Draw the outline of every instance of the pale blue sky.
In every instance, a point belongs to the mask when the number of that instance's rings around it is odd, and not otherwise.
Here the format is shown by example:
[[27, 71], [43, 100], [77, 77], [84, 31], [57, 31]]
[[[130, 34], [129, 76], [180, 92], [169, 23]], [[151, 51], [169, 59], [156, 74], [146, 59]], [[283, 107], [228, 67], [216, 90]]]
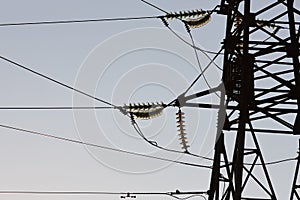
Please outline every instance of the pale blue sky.
[[[137, 21], [89, 23], [83, 24], [0, 27], [0, 54], [65, 83], [89, 90], [98, 97], [117, 104], [121, 104], [129, 102], [158, 101], [168, 102], [186, 88], [199, 72], [191, 49], [172, 35], [158, 19]], [[186, 191], [204, 191], [208, 189], [210, 177], [210, 170], [173, 164], [165, 162], [121, 154], [41, 137], [8, 130], [1, 129], [0, 152], [1, 163], [0, 168], [0, 190], [38, 190], [132, 192], [162, 192], [179, 190]], [[175, 155], [159, 151], [140, 139], [131, 126], [129, 120], [116, 111], [82, 111], [78, 112], [66, 111], [7, 111], [1, 110], [0, 123], [69, 138], [87, 140], [94, 143], [152, 155], [209, 165], [210, 163], [199, 159]], [[62, 20], [161, 15], [162, 13], [137, 0], [83, 1], [59, 0], [45, 1], [32, 0], [22, 1], [13, 0], [7, 1], [1, 0], [0, 23], [52, 20]], [[55, 106], [94, 105], [95, 102], [79, 95], [74, 95], [73, 92], [0, 60], [1, 69], [0, 78], [1, 97], [0, 106]], [[216, 123], [214, 113], [206, 110], [186, 109], [187, 129], [192, 152], [212, 156], [213, 143]], [[168, 109], [161, 117], [152, 121], [140, 123], [146, 135], [164, 146], [180, 150], [176, 134], [175, 114], [177, 109]], [[296, 156], [298, 142], [296, 136], [266, 135], [257, 135], [266, 161], [288, 158]], [[225, 28], [225, 16], [213, 16], [212, 21], [204, 27], [193, 31], [194, 38], [200, 46], [206, 49], [217, 51], [224, 36]], [[295, 162], [268, 167], [279, 199], [284, 199], [289, 195]], [[212, 9], [218, 4], [219, 0], [160, 1], [156, 0], [152, 2], [169, 11], [175, 11], [195, 9]], [[119, 196], [62, 196], [0, 195], [0, 199], [10, 200], [29, 199], [33, 200], [88, 199], [119, 199]], [[207, 72], [208, 81], [215, 87], [220, 79], [220, 72], [214, 68]], [[184, 29], [180, 23], [171, 23], [172, 27], [187, 38]], [[202, 79], [193, 91], [207, 88]], [[233, 147], [233, 135], [227, 135], [227, 146]], [[203, 66], [209, 61], [201, 54], [200, 61]], [[138, 196], [138, 199], [161, 199], [161, 197], [149, 197]], [[214, 98], [206, 100], [214, 102]], [[97, 102], [98, 107], [104, 105]], [[221, 65], [221, 59], [216, 61]]]

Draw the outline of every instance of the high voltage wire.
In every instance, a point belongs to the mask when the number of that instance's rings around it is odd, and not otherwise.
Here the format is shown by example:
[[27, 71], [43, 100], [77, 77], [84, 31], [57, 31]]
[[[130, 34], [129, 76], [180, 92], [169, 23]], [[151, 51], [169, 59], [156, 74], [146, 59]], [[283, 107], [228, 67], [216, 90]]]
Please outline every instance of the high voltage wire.
[[134, 121], [133, 119], [132, 124], [135, 130], [146, 142], [155, 147], [162, 150], [174, 153], [177, 153], [191, 156], [207, 160], [212, 161], [214, 160], [211, 158], [199, 155], [188, 152], [184, 152], [172, 149], [170, 149], [163, 147], [159, 145], [158, 144], [156, 141], [150, 141], [143, 133], [139, 126], [135, 120]]
[[83, 107], [85, 106], [80, 107], [64, 106], [49, 106], [39, 107], [35, 106], [37, 107], [0, 107], [0, 110], [86, 110], [93, 109], [97, 110], [101, 109], [114, 109], [114, 107], [101, 107], [97, 106], [93, 107]]
[[[211, 62], [212, 58], [211, 58], [206, 54], [222, 55], [222, 53], [210, 51], [205, 50], [195, 45], [195, 43], [191, 44], [191, 43], [187, 41], [177, 33], [169, 26], [166, 26], [175, 36], [183, 42], [188, 45], [194, 49], [199, 51], [203, 53]], [[219, 70], [223, 71], [221, 67], [213, 61], [212, 64], [214, 64]]]
[[[118, 192], [111, 192], [93, 191], [30, 191], [9, 190], [5, 191], [0, 191], [0, 194], [24, 194], [41, 195], [124, 195], [128, 193]], [[151, 193], [146, 193], [149, 194], [153, 194]], [[135, 193], [131, 193], [129, 194], [133, 194]], [[162, 194], [164, 194], [163, 192]]]
[[[104, 22], [123, 21], [137, 20], [156, 19], [161, 19], [167, 16], [163, 15], [159, 15], [161, 16], [151, 16], [131, 17], [126, 17], [112, 18], [92, 19], [72, 20], [66, 20], [48, 21], [28, 22], [5, 23], [0, 23], [0, 27], [20, 26], [37, 25], [46, 25], [65, 24], [83, 23], [100, 22]], [[193, 45], [188, 42], [184, 40], [183, 41], [193, 48], [202, 52], [204, 52], [210, 54], [216, 54], [216, 52], [205, 50]], [[146, 4], [146, 1], [142, 1], [145, 2]], [[147, 4], [149, 4], [148, 1]]]
[[[8, 62], [24, 69], [30, 72], [47, 79], [58, 84], [67, 88], [70, 89], [97, 100], [103, 103], [113, 106], [114, 107], [0, 107], [0, 110], [57, 110], [78, 109], [105, 109], [116, 108], [116, 106], [108, 102], [88, 94], [77, 89], [67, 85], [50, 77], [33, 70], [22, 65], [16, 62], [2, 56], [0, 56], [0, 58]], [[121, 18], [107, 19], [85, 20], [77, 20], [63, 21], [65, 20], [57, 21], [50, 21], [36, 22], [16, 23], [4, 24], [0, 24], [0, 26], [29, 25], [53, 24], [70, 23], [92, 22], [103, 21], [110, 21], [138, 19], [160, 18], [162, 16], [153, 16], [155, 17], [151, 17], [129, 18]], [[154, 5], [142, 0], [143, 2], [148, 4], [168, 14], [168, 12], [162, 10], [155, 6]], [[157, 145], [155, 145], [159, 148], [166, 150], [172, 151], [173, 150], [166, 149]], [[189, 33], [193, 42], [193, 47], [195, 47], [195, 44], [193, 39], [190, 33]], [[198, 57], [196, 53], [199, 66], [201, 68]], [[138, 131], [140, 135], [142, 134], [140, 130], [140, 129], [136, 131]], [[143, 136], [144, 139], [152, 144], [150, 141], [149, 141], [144, 137]], [[209, 158], [203, 157], [201, 157], [210, 160], [213, 160]], [[198, 48], [199, 49], [193, 48], [196, 50], [202, 50]], [[202, 156], [195, 155], [194, 156], [200, 157]], [[205, 72], [201, 70], [203, 74]], [[177, 154], [180, 151], [176, 151]]]
[[101, 22], [105, 22], [122, 21], [139, 20], [152, 19], [156, 19], [164, 16], [143, 16], [141, 17], [127, 17], [111, 18], [93, 19], [74, 20], [66, 20], [48, 21], [29, 22], [10, 23], [2, 23], [1, 22], [0, 27], [19, 26], [38, 25], [42, 25], [61, 24], [67, 24], [82, 23]]
[[[59, 110], [78, 109], [107, 109], [116, 108], [116, 106], [112, 104], [98, 98], [92, 96], [84, 92], [78, 90], [74, 88], [56, 80], [40, 73], [32, 70], [22, 65], [2, 56], [0, 56], [0, 58], [15, 65], [33, 73], [49, 80], [63, 86], [68, 88], [85, 95], [86, 96], [90, 97], [99, 101], [107, 104], [112, 106], [114, 107], [0, 107], [0, 110]], [[77, 20], [73, 21], [67, 21], [47, 22], [23, 23], [13, 25], [20, 25], [39, 24], [49, 24], [54, 23], [52, 24], [59, 23], [85, 22], [92, 21], [90, 20], [75, 21]], [[146, 139], [148, 138], [143, 137], [145, 140], [151, 144], [156, 147], [164, 150], [178, 153], [182, 153], [183, 152], [167, 149], [162, 147], [157, 145], [158, 144], [155, 145], [148, 140]], [[190, 155], [202, 158], [209, 160], [213, 159], [201, 156], [200, 156], [193, 154], [188, 154]], [[195, 47], [195, 44], [190, 32], [189, 34], [193, 42], [192, 48], [193, 47]], [[202, 49], [198, 48], [194, 48], [194, 50], [199, 50], [203, 51]], [[136, 129], [139, 134], [142, 135], [142, 132]], [[199, 67], [201, 68], [198, 57], [197, 56]], [[210, 59], [213, 63], [215, 62], [214, 61]], [[201, 70], [203, 74], [205, 72]], [[174, 33], [173, 29], [171, 31]], [[165, 13], [167, 13], [166, 10]], [[177, 35], [176, 32], [175, 35]]]
[[[95, 99], [106, 104], [113, 106], [114, 107], [103, 107], [106, 108], [117, 108], [117, 106], [98, 98], [90, 95], [75, 88], [67, 85], [50, 77], [33, 70], [18, 63], [2, 56], [0, 56], [0, 58], [12, 64], [28, 71], [44, 78], [48, 80], [56, 83], [69, 89], [73, 90], [91, 98]], [[46, 107], [27, 107], [29, 108], [23, 107], [14, 107], [16, 108], [10, 107], [6, 108], [2, 107], [2, 109], [12, 109], [10, 110], [16, 109], [14, 110], [20, 109], [27, 110], [31, 110], [38, 109], [36, 110], [49, 109], [62, 109], [72, 109], [72, 107]], [[32, 133], [41, 135], [46, 136], [45, 134], [37, 133], [39, 132], [30, 131], [23, 129], [12, 127], [4, 125], [0, 125], [0, 126], [4, 128], [8, 128], [21, 131], [24, 131], [28, 133]], [[62, 138], [54, 136], [47, 135], [49, 138], [50, 137], [58, 139], [61, 139], [78, 143], [79, 141], [72, 140], [64, 138]], [[92, 109], [96, 107], [77, 107], [79, 108], [74, 108], [77, 109]], [[209, 166], [204, 166], [207, 168], [212, 168]], [[85, 144], [84, 142], [80, 142], [81, 144]], [[87, 142], [86, 145], [88, 145]], [[94, 144], [91, 145], [94, 146]]]
[[[203, 156], [195, 154], [188, 152], [184, 152], [172, 149], [166, 148], [162, 146], [158, 145], [158, 143], [157, 142], [153, 140], [149, 140], [144, 134], [143, 132], [134, 118], [134, 116], [129, 111], [126, 116], [130, 117], [131, 123], [134, 129], [142, 139], [152, 146], [161, 150], [173, 153], [177, 153], [191, 156], [207, 160], [212, 161], [213, 161], [213, 159], [206, 156]], [[265, 165], [273, 165], [288, 162], [297, 160], [297, 158], [285, 158], [287, 159], [283, 159], [267, 162], [266, 161]], [[254, 163], [243, 163], [246, 165], [253, 165], [253, 164]], [[256, 166], [263, 165], [259, 163], [255, 163]], [[231, 162], [228, 164], [230, 165], [233, 163]], [[220, 162], [225, 162], [223, 161], [222, 161]]]
[[[44, 75], [34, 71], [27, 68], [26, 70], [30, 71], [49, 80], [87, 96], [97, 100], [113, 107], [26, 107], [7, 107], [9, 108], [0, 107], [0, 109], [17, 110], [17, 109], [24, 110], [57, 110], [80, 109], [104, 109], [119, 108], [114, 105], [110, 103], [100, 99], [62, 83]], [[55, 21], [33, 22], [18, 23], [14, 23], [0, 24], [0, 26], [12, 26], [31, 25], [54, 24], [80, 23], [88, 22], [115, 21], [136, 20], [143, 19], [147, 19], [160, 18], [154, 16], [152, 17], [139, 17], [125, 18], [103, 19], [85, 20]], [[83, 142], [66, 138], [59, 137], [36, 132], [9, 126], [4, 125], [0, 125], [1, 127], [5, 128], [9, 128], [14, 130], [21, 131], [38, 135], [66, 141], [81, 144], [117, 151], [124, 153], [127, 153], [135, 155], [144, 156], [149, 158], [153, 158], [166, 161], [175, 162], [168, 159], [159, 158], [136, 153], [134, 152], [130, 152], [97, 145]], [[0, 194], [8, 194], [6, 193], [15, 194], [104, 194], [117, 194], [121, 195], [136, 194], [138, 193], [120, 193], [98, 192], [77, 192], [79, 191], [71, 192], [66, 192], [28, 191], [0, 191]], [[264, 163], [267, 165], [271, 165], [296, 160], [296, 158], [290, 158], [281, 160]], [[138, 129], [136, 129], [139, 134], [148, 142], [154, 146], [162, 149], [166, 149], [159, 146], [152, 141], [149, 141], [142, 133], [137, 125]], [[168, 193], [144, 193], [144, 195], [171, 195]], [[191, 37], [193, 44], [188, 44], [196, 50], [204, 51], [197, 47], [196, 47], [191, 35]], [[211, 52], [205, 51], [203, 52], [216, 54], [217, 56], [221, 54], [221, 52]], [[180, 199], [187, 199], [191, 197], [198, 196], [200, 195], [195, 194], [186, 198], [177, 198]], [[197, 59], [200, 67], [199, 59], [197, 53], [196, 54]], [[11, 63], [19, 66], [19, 64], [12, 61]], [[194, 85], [196, 81], [194, 81], [188, 90]], [[211, 63], [214, 63], [214, 59], [210, 59]], [[204, 72], [201, 73], [205, 80]], [[200, 74], [196, 80], [202, 76]], [[9, 61], [1, 57], [1, 58], [9, 62]], [[183, 164], [182, 162], [178, 163], [179, 164]], [[259, 163], [254, 165], [260, 165]], [[145, 2], [144, 0], [141, 1]], [[175, 33], [174, 31], [171, 32]], [[220, 68], [216, 65], [220, 69]]]
[[168, 12], [157, 6], [145, 0], [141, 0], [142, 2], [149, 5], [154, 8], [163, 12], [166, 14], [170, 14]]
[[219, 51], [218, 54], [216, 54], [213, 58], [206, 66], [202, 71], [190, 85], [185, 91], [183, 94], [184, 95], [188, 92], [201, 77], [201, 75], [202, 77], [207, 69], [208, 71], [208, 69], [211, 65], [217, 58], [222, 51], [223, 50], [223, 46]]
[[[144, 135], [137, 122], [135, 120], [131, 122], [135, 130], [146, 142], [155, 147], [162, 150], [175, 153], [179, 153], [182, 154], [196, 157], [207, 160], [212, 161], [213, 161], [213, 158], [211, 158], [204, 156], [199, 155], [188, 152], [184, 152], [171, 149], [166, 148], [158, 145], [159, 144], [155, 141], [150, 140]], [[291, 158], [281, 159], [273, 161], [265, 162], [265, 165], [274, 165], [288, 162], [292, 161], [296, 161], [298, 158], [299, 157], [295, 157]], [[243, 163], [246, 165], [253, 165], [252, 163]], [[263, 164], [257, 163], [254, 165], [258, 166]], [[230, 164], [232, 164], [231, 162]]]
[[[198, 53], [196, 49], [194, 48], [193, 48], [197, 62], [198, 66], [200, 70], [201, 73], [203, 71], [200, 61]], [[186, 30], [188, 33], [192, 42], [193, 46], [195, 46], [195, 43], [192, 35], [190, 30], [187, 26], [186, 24], [185, 27], [186, 25]], [[209, 88], [210, 90], [211, 88], [210, 84], [209, 84], [207, 79], [205, 75], [203, 75], [203, 78], [206, 84]]]
[[[39, 76], [49, 80], [62, 86], [82, 94], [86, 96], [106, 104], [112, 107], [97, 107], [99, 106], [91, 107], [56, 107], [58, 106], [50, 107], [0, 107], [0, 110], [60, 110], [83, 109], [114, 109], [119, 108], [111, 103], [93, 96], [75, 88], [63, 83], [48, 76], [33, 70], [27, 67], [0, 55], [0, 59], [4, 60]], [[123, 21], [131, 20], [160, 19], [166, 16], [146, 16], [144, 17], [129, 17], [111, 18], [95, 19], [73, 20], [44, 21], [34, 22], [7, 23], [0, 24], [0, 27], [13, 26], [39, 25], [62, 24], [82, 23], [95, 22]], [[201, 77], [211, 64], [216, 64], [217, 68], [222, 69], [213, 61], [220, 55], [223, 48], [221, 48], [219, 52], [213, 52], [204, 50], [196, 46], [193, 40], [193, 44], [189, 43], [181, 37], [173, 30], [168, 26], [167, 27], [174, 35], [187, 44], [196, 50], [206, 53], [215, 54], [215, 56], [212, 60], [210, 57], [210, 62], [202, 71], [199, 75], [185, 92], [186, 93], [197, 81]], [[295, 160], [298, 158], [289, 158], [281, 160], [273, 161], [264, 164], [271, 165]], [[74, 142], [82, 144], [96, 146], [94, 144], [90, 144], [65, 138], [47, 135], [50, 137]], [[12, 127], [4, 125], [0, 125], [0, 127], [6, 128], [10, 128], [16, 130], [34, 133], [35, 132], [22, 129]], [[167, 12], [160, 8], [144, 0], [140, 0], [143, 2], [162, 11], [167, 14]], [[155, 146], [159, 148], [165, 149], [152, 143], [153, 141], [146, 140], [148, 138], [143, 137], [146, 141]], [[107, 147], [96, 145], [97, 146], [103, 148], [107, 148], [111, 150], [118, 150]], [[162, 158], [158, 158], [167, 161], [174, 161]], [[137, 154], [144, 157], [149, 155]], [[138, 129], [137, 128], [137, 133], [142, 134]], [[127, 151], [120, 150], [120, 151], [125, 153]], [[154, 157], [150, 156], [150, 158], [158, 159]], [[250, 163], [245, 163], [246, 165], [250, 165]], [[131, 153], [135, 154], [135, 152], [128, 152]], [[205, 158], [203, 159], [207, 159], [212, 160], [209, 158]], [[179, 164], [183, 164], [181, 161]], [[164, 150], [169, 150], [168, 148]], [[255, 165], [260, 165], [259, 163]], [[180, 151], [176, 151], [177, 153]]]
[[[200, 61], [197, 50], [194, 48], [193, 47], [194, 51], [198, 65], [200, 69], [201, 74], [203, 70], [201, 65], [200, 62]], [[187, 31], [189, 35], [192, 42], [193, 46], [195, 46], [195, 42], [192, 35], [190, 30], [188, 29]], [[208, 81], [205, 75], [203, 73], [203, 78], [205, 82], [209, 89], [213, 89], [212, 88], [208, 82]], [[208, 57], [211, 62], [212, 60], [204, 51], [204, 54]], [[214, 61], [212, 62], [218, 67], [216, 68], [223, 70], [217, 65], [216, 65]], [[220, 98], [220, 96], [216, 93], [214, 93], [216, 96]]]
[[135, 152], [128, 151], [100, 145], [92, 143], [77, 140], [58, 136], [48, 134], [40, 132], [25, 129], [7, 125], [1, 124], [0, 123], [0, 127], [3, 128], [17, 131], [31, 134], [40, 136], [54, 139], [83, 145], [94, 147], [102, 149], [121, 153], [128, 154], [136, 156], [154, 159], [183, 165], [195, 167], [210, 169], [213, 168], [210, 166], [203, 165], [192, 163], [186, 162], [159, 157], [143, 154]]
[[[185, 200], [194, 197], [199, 196], [205, 199], [206, 199], [206, 197], [202, 195], [207, 194], [207, 191], [184, 192], [182, 192], [178, 190], [175, 192], [114, 192], [94, 191], [32, 191], [11, 190], [3, 191], [0, 190], [0, 194], [7, 194], [28, 195], [120, 195], [121, 198], [135, 198], [138, 196], [167, 196], [181, 200]], [[188, 195], [190, 196], [182, 197], [178, 197], [183, 195]]]
[[[18, 26], [39, 25], [44, 25], [67, 24], [82, 23], [101, 22], [105, 22], [124, 21], [137, 20], [156, 19], [160, 19], [160, 20], [166, 17], [166, 15], [160, 15], [158, 16], [150, 16], [130, 17], [124, 17], [110, 18], [92, 19], [72, 20], [67, 20], [47, 21], [27, 22], [6, 23], [0, 23], [0, 27]], [[173, 34], [185, 43], [195, 49], [202, 52], [202, 53], [207, 54], [218, 54], [217, 52], [206, 50], [200, 48], [194, 44], [192, 44], [185, 40], [173, 31], [172, 32]], [[169, 14], [168, 12], [156, 6], [155, 5], [144, 0], [140, 0], [143, 2], [167, 14]], [[282, 24], [287, 22], [274, 21], [274, 23]], [[218, 69], [222, 70], [217, 64], [213, 63]], [[216, 11], [215, 10], [215, 9], [211, 11], [212, 12]], [[284, 27], [279, 27], [275, 26], [278, 28], [282, 28]], [[205, 56], [208, 57], [207, 55]]]
[[68, 195], [79, 194], [89, 194], [94, 195], [92, 194], [98, 195], [96, 194], [105, 195], [150, 195], [188, 195], [195, 194], [193, 195], [200, 194], [205, 194], [208, 192], [204, 191], [184, 192], [180, 191], [174, 192], [116, 192], [96, 191], [28, 191], [14, 190], [10, 190], [4, 191], [0, 190], [0, 194], [64, 194]]
[[[292, 161], [295, 161], [299, 158], [297, 157], [295, 158], [290, 158], [278, 160], [275, 161], [265, 162], [265, 165], [274, 165], [278, 164]], [[245, 165], [253, 165], [250, 163], [245, 163]], [[258, 164], [254, 164], [257, 165], [263, 165], [259, 163], [256, 163]]]
[[[191, 44], [185, 40], [174, 31], [169, 25], [167, 21], [163, 18], [161, 18], [161, 19], [166, 27], [178, 38], [189, 45], [190, 46], [194, 49], [195, 54], [198, 66], [199, 66], [200, 70], [200, 74], [187, 90], [186, 90], [184, 94], [186, 94], [189, 89], [199, 80], [199, 78], [203, 76], [204, 80], [206, 84], [210, 89], [212, 88], [208, 82], [206, 78], [204, 73], [212, 63], [216, 65], [218, 69], [223, 70], [214, 62], [217, 57], [221, 54], [222, 48], [221, 49], [219, 52], [215, 53], [215, 55], [213, 59], [212, 59], [201, 49], [200, 48], [198, 49], [195, 48], [195, 42], [189, 28], [186, 23], [187, 22], [183, 20], [179, 18], [178, 18], [185, 26], [186, 30], [189, 35], [192, 42], [192, 44]], [[200, 50], [210, 61], [208, 65], [203, 69], [202, 69], [197, 51], [198, 50]], [[145, 0], [141, 0], [142, 2], [163, 12], [167, 15], [170, 13], [167, 11]], [[214, 12], [217, 7], [214, 7], [216, 8], [209, 12]], [[219, 95], [217, 94], [216, 94], [217, 96]], [[172, 100], [171, 104], [173, 102]]]
[[83, 95], [98, 101], [113, 107], [115, 108], [119, 108], [113, 104], [101, 99], [91, 95], [78, 89], [77, 89], [62, 82], [52, 78], [48, 76], [36, 71], [29, 68], [24, 65], [18, 63], [14, 61], [3, 56], [0, 56], [0, 60], [1, 59], [16, 66], [34, 74], [48, 80], [57, 84], [64, 87], [79, 93]]
[[[172, 29], [170, 27], [166, 21], [164, 20], [163, 21], [164, 25], [178, 38], [188, 45], [192, 47], [193, 49], [201, 51], [210, 61], [212, 59], [206, 54], [217, 54], [219, 53], [215, 52], [204, 50], [196, 46], [193, 38], [189, 30], [187, 30], [192, 41], [192, 44], [187, 41], [184, 39], [179, 35]], [[168, 15], [170, 13], [163, 9], [145, 0], [140, 0], [144, 3], [145, 3], [150, 6], [163, 12]], [[176, 18], [185, 24], [186, 29], [188, 29], [188, 27], [185, 21], [179, 18]], [[217, 67], [218, 69], [222, 70], [218, 65], [213, 62]], [[214, 12], [214, 11], [216, 8], [213, 10], [209, 12]], [[159, 19], [166, 19], [162, 17], [161, 17]]]

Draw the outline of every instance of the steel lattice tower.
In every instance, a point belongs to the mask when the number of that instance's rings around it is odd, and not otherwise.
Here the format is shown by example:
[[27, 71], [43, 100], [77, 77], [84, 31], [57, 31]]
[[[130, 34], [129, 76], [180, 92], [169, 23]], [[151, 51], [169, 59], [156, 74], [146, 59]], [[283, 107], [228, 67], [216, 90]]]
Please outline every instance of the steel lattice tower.
[[300, 147], [300, 141], [299, 139], [298, 155], [297, 162], [295, 170], [294, 179], [293, 181], [291, 193], [290, 200], [297, 199], [295, 200], [300, 200], [300, 196], [298, 192], [298, 191], [300, 187], [300, 186], [298, 182], [299, 171], [300, 165], [300, 151], [299, 153]]
[[[227, 17], [226, 28], [226, 35], [223, 45], [224, 49], [223, 74], [222, 78], [225, 86], [225, 92], [220, 100], [228, 106], [219, 113], [226, 113], [225, 123], [216, 142], [215, 148], [214, 161], [209, 193], [209, 200], [220, 199], [233, 200], [248, 199], [277, 199], [256, 135], [260, 133], [281, 134], [300, 134], [300, 124], [299, 105], [300, 101], [299, 52], [300, 18], [300, 10], [296, 8], [293, 0], [254, 1], [248, 0], [222, 0], [218, 12]], [[227, 132], [235, 133], [235, 141], [233, 161], [229, 161], [225, 143]], [[250, 182], [259, 187], [264, 195], [260, 197], [248, 196], [247, 187]], [[221, 191], [221, 187], [225, 182], [226, 186], [224, 193]], [[264, 5], [255, 9], [257, 3]], [[255, 173], [260, 170], [259, 176]]]

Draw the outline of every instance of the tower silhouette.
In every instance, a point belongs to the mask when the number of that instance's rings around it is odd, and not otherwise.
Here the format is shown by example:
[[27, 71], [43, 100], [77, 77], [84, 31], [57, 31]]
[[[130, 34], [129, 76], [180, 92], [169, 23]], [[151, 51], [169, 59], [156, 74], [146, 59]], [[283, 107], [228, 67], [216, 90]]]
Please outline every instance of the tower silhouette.
[[[251, 199], [277, 199], [257, 138], [257, 133], [284, 134], [300, 134], [300, 117], [299, 113], [300, 93], [300, 66], [299, 61], [300, 11], [295, 6], [294, 0], [255, 1], [247, 0], [222, 0], [218, 10], [219, 14], [226, 16], [226, 34], [223, 44], [224, 54], [222, 79], [226, 90], [222, 95], [221, 101], [228, 106], [218, 113], [225, 113], [224, 125], [219, 127], [220, 135], [216, 140], [214, 156], [214, 160], [209, 192], [209, 200], [220, 199], [230, 200]], [[235, 144], [232, 159], [230, 163], [226, 144], [226, 135], [230, 132], [235, 134]], [[261, 196], [250, 196], [248, 190], [250, 185], [256, 189]], [[222, 193], [221, 188], [224, 183], [226, 187]]]

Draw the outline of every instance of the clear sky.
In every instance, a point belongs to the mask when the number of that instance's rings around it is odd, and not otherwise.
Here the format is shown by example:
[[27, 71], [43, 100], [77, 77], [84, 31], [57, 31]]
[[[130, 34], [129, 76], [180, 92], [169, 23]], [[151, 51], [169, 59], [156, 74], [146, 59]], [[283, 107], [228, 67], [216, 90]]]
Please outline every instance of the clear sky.
[[[30, 68], [117, 105], [132, 102], [169, 102], [185, 90], [198, 74], [199, 70], [193, 50], [177, 38], [157, 19], [149, 19], [134, 21], [81, 23], [76, 24], [42, 25], [0, 27], [0, 54]], [[0, 191], [11, 190], [38, 191], [94, 191], [117, 192], [168, 192], [178, 190], [183, 191], [208, 191], [210, 176], [210, 169], [187, 166], [80, 145], [1, 128], [0, 155], [1, 160], [0, 171]], [[90, 110], [86, 111], [58, 110], [53, 111], [37, 110], [23, 111], [1, 110], [0, 123], [62, 137], [89, 142], [105, 146], [143, 154], [211, 166], [211, 162], [185, 155], [165, 152], [149, 145], [134, 130], [129, 119], [116, 110]], [[11, 0], [2, 2], [0, 10], [0, 23], [60, 20], [90, 19], [162, 15], [163, 13], [137, 0], [83, 1], [59, 0], [45, 1], [31, 0], [23, 1]], [[5, 62], [1, 60], [0, 87], [2, 92], [0, 107], [45, 106], [107, 106], [101, 102], [97, 102]], [[190, 151], [196, 154], [212, 157], [215, 135], [216, 115], [215, 111], [186, 108], [186, 125], [190, 146]], [[176, 130], [176, 108], [169, 108], [160, 117], [149, 121], [139, 122], [145, 136], [165, 147], [181, 151]], [[296, 136], [270, 135], [259, 134], [258, 138], [266, 161], [278, 160], [296, 156], [298, 141]], [[214, 15], [208, 25], [192, 31], [196, 44], [207, 50], [218, 51], [225, 33], [225, 17]], [[277, 194], [280, 199], [285, 199], [290, 193], [295, 161], [268, 167]], [[176, 11], [196, 9], [213, 9], [220, 1], [216, 0], [164, 1], [152, 0], [155, 4], [168, 11]], [[0, 194], [0, 199], [10, 200], [29, 199], [33, 200], [88, 199], [120, 199], [119, 195], [98, 196], [28, 195]], [[211, 66], [206, 74], [210, 86], [217, 86], [220, 82], [221, 71]], [[184, 27], [178, 22], [170, 22], [171, 27], [189, 41]], [[209, 88], [202, 78], [191, 91], [198, 91]], [[227, 147], [234, 147], [234, 138], [230, 135], [226, 135]], [[199, 54], [200, 62], [203, 67], [209, 62], [205, 55]], [[138, 196], [138, 199], [162, 199], [161, 196]], [[216, 96], [212, 95], [201, 101], [208, 102], [217, 102]], [[222, 58], [215, 61], [222, 67]], [[253, 186], [252, 194], [257, 192]]]

